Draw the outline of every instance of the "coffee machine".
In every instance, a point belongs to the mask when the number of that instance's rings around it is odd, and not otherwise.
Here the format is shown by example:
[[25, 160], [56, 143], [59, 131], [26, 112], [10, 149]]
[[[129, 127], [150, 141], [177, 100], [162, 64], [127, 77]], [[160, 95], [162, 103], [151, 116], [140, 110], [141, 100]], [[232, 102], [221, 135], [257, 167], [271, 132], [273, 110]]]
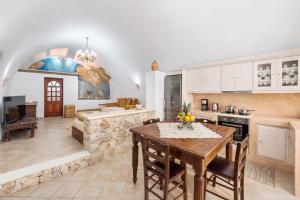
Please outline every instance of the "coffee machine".
[[208, 110], [209, 109], [208, 104], [208, 99], [201, 99], [201, 110], [204, 111]]

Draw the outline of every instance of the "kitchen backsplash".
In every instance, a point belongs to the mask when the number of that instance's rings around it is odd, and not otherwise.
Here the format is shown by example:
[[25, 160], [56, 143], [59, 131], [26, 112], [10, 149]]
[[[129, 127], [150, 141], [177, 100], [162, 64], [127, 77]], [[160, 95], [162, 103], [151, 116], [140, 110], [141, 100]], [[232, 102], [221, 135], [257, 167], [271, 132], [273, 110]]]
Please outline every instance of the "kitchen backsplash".
[[208, 99], [209, 105], [209, 109], [211, 110], [212, 103], [219, 103], [219, 111], [224, 111], [224, 106], [229, 105], [237, 106], [239, 108], [243, 107], [249, 109], [255, 110], [254, 114], [259, 114], [279, 116], [290, 117], [300, 117], [300, 94], [291, 94], [287, 93], [273, 94], [262, 94], [240, 93], [223, 93], [219, 94], [193, 94], [193, 105], [195, 110], [200, 110], [200, 103], [201, 99]]

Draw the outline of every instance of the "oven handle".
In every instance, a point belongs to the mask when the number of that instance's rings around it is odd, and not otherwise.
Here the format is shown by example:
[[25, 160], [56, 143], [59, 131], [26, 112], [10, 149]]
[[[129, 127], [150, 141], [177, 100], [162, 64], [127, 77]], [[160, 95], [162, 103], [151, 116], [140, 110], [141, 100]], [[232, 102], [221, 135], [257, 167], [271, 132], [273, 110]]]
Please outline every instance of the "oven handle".
[[244, 128], [240, 125], [230, 124], [222, 122], [221, 124], [224, 125], [231, 126], [231, 127]]

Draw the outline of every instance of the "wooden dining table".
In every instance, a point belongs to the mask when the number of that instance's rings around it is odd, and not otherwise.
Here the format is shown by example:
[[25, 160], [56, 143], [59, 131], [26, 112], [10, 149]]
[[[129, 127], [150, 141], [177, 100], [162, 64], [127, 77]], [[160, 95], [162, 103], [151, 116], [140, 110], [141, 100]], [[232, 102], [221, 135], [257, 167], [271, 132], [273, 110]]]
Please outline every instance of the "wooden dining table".
[[130, 129], [132, 133], [132, 140], [133, 144], [132, 151], [133, 182], [136, 183], [137, 179], [138, 157], [138, 143], [141, 142], [143, 137], [148, 137], [154, 139], [158, 141], [164, 142], [170, 146], [170, 154], [175, 157], [175, 158], [192, 166], [195, 172], [194, 179], [194, 200], [204, 200], [205, 186], [205, 181], [204, 174], [206, 170], [207, 166], [217, 155], [222, 149], [226, 147], [226, 158], [232, 160], [232, 148], [233, 134], [236, 130], [234, 128], [223, 126], [211, 124], [203, 124], [208, 128], [217, 133], [222, 137], [220, 138], [208, 138], [202, 139], [182, 138], [178, 139], [174, 138], [164, 138], [160, 137], [160, 133], [158, 127], [156, 123], [151, 124]]

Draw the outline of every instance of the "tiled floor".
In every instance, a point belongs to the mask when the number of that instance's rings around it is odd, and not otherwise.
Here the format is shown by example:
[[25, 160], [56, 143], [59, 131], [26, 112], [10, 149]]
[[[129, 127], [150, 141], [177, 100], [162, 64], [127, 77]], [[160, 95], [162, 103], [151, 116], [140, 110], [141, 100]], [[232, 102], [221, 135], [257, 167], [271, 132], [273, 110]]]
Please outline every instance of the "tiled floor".
[[[85, 168], [73, 173], [43, 184], [9, 195], [10, 196], [0, 198], [2, 200], [46, 200], [114, 200], [144, 200], [142, 163], [140, 156], [139, 162], [138, 181], [136, 185], [132, 184], [131, 151], [130, 139], [128, 142], [128, 151], [124, 152], [124, 154], [110, 158], [106, 157], [99, 163], [93, 166]], [[295, 199], [290, 193], [292, 188], [291, 183], [292, 180], [291, 175], [277, 172], [276, 177], [276, 187], [274, 188], [254, 181], [246, 178], [245, 195], [247, 200], [290, 200]], [[189, 169], [188, 176], [189, 199], [192, 199], [193, 181], [193, 171]], [[217, 185], [216, 190], [228, 196], [229, 198], [232, 197], [231, 192], [221, 189]], [[218, 198], [207, 193], [207, 200], [219, 199]], [[156, 199], [152, 197], [151, 199]]]
[[35, 138], [30, 138], [30, 130], [21, 131], [17, 133], [12, 135], [10, 142], [0, 143], [0, 173], [2, 173], [13, 170], [25, 167], [42, 162], [61, 157], [82, 151], [83, 148], [81, 144], [73, 138], [72, 139], [70, 129], [67, 129], [70, 125], [73, 119], [65, 118], [49, 118], [45, 119], [39, 119], [38, 123], [38, 127], [35, 131]]

